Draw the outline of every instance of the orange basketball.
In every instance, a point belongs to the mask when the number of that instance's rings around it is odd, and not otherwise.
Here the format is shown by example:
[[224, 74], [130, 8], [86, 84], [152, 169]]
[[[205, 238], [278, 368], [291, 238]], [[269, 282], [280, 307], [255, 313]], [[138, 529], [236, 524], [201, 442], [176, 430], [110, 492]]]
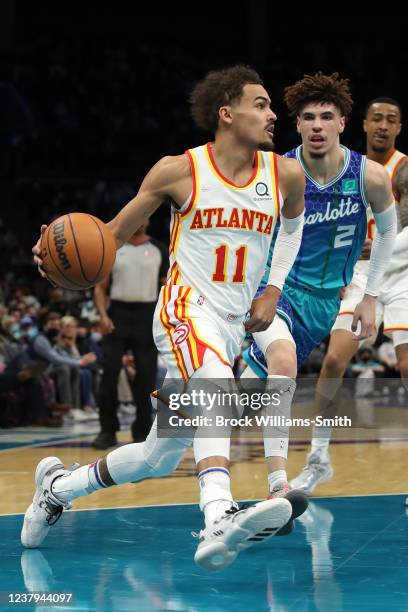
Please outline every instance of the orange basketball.
[[92, 287], [109, 274], [113, 266], [116, 255], [116, 245], [115, 240], [108, 226], [99, 219], [89, 214], [75, 212], [64, 215], [53, 221], [47, 228], [42, 237], [41, 244], [41, 257], [43, 261], [43, 267], [48, 277], [57, 285], [64, 288], [74, 290], [82, 290]]

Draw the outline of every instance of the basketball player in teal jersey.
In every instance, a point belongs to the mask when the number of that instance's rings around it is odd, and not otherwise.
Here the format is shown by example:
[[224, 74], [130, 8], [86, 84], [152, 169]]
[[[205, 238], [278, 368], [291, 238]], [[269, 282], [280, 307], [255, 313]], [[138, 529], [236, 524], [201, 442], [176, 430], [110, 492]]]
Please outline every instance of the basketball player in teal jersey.
[[[280, 415], [289, 416], [295, 385], [297, 369], [312, 351], [329, 333], [339, 310], [341, 289], [349, 284], [366, 237], [367, 225], [367, 206], [371, 206], [377, 230], [373, 244], [369, 272], [362, 300], [355, 310], [352, 326], [353, 331], [357, 332], [357, 321], [361, 320], [361, 329], [356, 339], [370, 336], [374, 330], [376, 301], [382, 277], [389, 260], [396, 231], [396, 217], [394, 200], [388, 175], [381, 165], [341, 145], [339, 140], [352, 106], [352, 101], [347, 80], [340, 79], [337, 74], [329, 76], [319, 73], [304, 78], [286, 89], [285, 100], [291, 114], [297, 118], [297, 130], [301, 134], [302, 144], [285, 155], [300, 161], [306, 176], [305, 207], [305, 223], [301, 247], [287, 279], [277, 306], [277, 316], [267, 331], [253, 334], [254, 342], [243, 356], [249, 365], [243, 374], [243, 378], [268, 377], [268, 388], [277, 388], [281, 394]], [[287, 494], [289, 487], [285, 470], [288, 446], [288, 428], [270, 428], [264, 431], [264, 443], [269, 473], [268, 477], [270, 494], [275, 497]], [[258, 294], [262, 296], [263, 286], [262, 282]]]
[[[366, 135], [367, 158], [377, 161], [385, 168], [391, 180], [395, 198], [399, 205], [397, 210], [400, 221], [400, 228], [378, 300], [377, 328], [383, 319], [385, 333], [392, 338], [403, 383], [408, 389], [408, 213], [408, 157], [395, 148], [396, 139], [401, 130], [401, 106], [396, 100], [382, 96], [369, 102], [366, 108], [364, 127]], [[342, 300], [340, 311], [331, 332], [330, 344], [320, 372], [315, 402], [318, 413], [322, 414], [328, 407], [341, 385], [346, 367], [358, 348], [350, 329], [352, 314], [356, 305], [361, 298], [362, 290], [367, 272], [368, 261], [358, 261], [353, 278]], [[291, 482], [292, 486], [302, 489], [308, 494], [313, 492], [316, 486], [330, 480], [334, 475], [328, 451], [331, 433], [331, 427], [314, 427], [312, 446], [306, 465], [298, 476]], [[373, 237], [369, 230], [368, 237]]]

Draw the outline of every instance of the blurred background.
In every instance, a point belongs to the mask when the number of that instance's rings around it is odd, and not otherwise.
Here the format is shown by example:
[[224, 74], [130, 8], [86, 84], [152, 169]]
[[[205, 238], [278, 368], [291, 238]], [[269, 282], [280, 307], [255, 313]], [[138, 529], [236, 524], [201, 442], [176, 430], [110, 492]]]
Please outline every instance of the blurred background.
[[[30, 2], [2, 0], [0, 4], [0, 301], [1, 335], [22, 345], [30, 323], [19, 324], [24, 317], [32, 317], [34, 327], [52, 311], [97, 323], [92, 293], [54, 292], [39, 276], [31, 258], [31, 248], [38, 236], [40, 225], [68, 211], [91, 212], [107, 222], [134, 195], [146, 171], [163, 155], [180, 154], [187, 148], [204, 143], [210, 136], [195, 128], [189, 113], [188, 96], [195, 83], [210, 69], [247, 62], [261, 73], [278, 117], [275, 133], [276, 151], [282, 153], [298, 144], [298, 136], [282, 102], [284, 87], [307, 73], [336, 71], [350, 79], [355, 107], [343, 138], [344, 144], [363, 152], [365, 144], [362, 122], [367, 101], [378, 96], [394, 97], [407, 109], [406, 47], [403, 21], [395, 9], [384, 7], [359, 15], [340, 6], [287, 8], [286, 14], [277, 15], [277, 5], [263, 0], [252, 3], [204, 3], [184, 8], [120, 2]], [[148, 232], [166, 245], [168, 241], [169, 208], [164, 206], [154, 215]], [[407, 133], [404, 129], [396, 144], [401, 151], [408, 152]], [[312, 369], [318, 372], [325, 347], [318, 353]], [[87, 334], [101, 334], [88, 326]]]

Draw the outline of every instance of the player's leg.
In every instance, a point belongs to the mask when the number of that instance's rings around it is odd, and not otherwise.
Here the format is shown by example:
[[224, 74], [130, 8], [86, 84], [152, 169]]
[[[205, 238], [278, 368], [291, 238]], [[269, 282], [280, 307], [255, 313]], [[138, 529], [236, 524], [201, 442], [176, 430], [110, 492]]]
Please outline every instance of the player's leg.
[[[200, 541], [194, 559], [201, 567], [213, 571], [219, 571], [232, 563], [240, 551], [275, 534], [290, 518], [292, 509], [287, 500], [268, 500], [240, 510], [234, 501], [231, 493], [229, 468], [230, 464], [230, 431], [224, 430], [217, 435], [217, 428], [207, 427], [207, 431], [198, 427], [194, 441], [194, 451], [197, 467], [200, 490], [200, 507], [204, 514], [205, 528], [199, 533]], [[194, 373], [192, 380], [205, 379], [220, 385], [220, 390], [230, 392], [234, 387], [232, 369], [216, 358], [210, 356], [202, 367]], [[221, 378], [228, 384], [223, 385]]]
[[[271, 404], [263, 409], [267, 417], [279, 416], [285, 419], [290, 417], [292, 401], [296, 386], [295, 380], [297, 367], [296, 347], [287, 322], [278, 315], [266, 331], [254, 335], [255, 341], [245, 357], [250, 366], [243, 374], [243, 380], [253, 377], [251, 371], [260, 373], [266, 380], [266, 387], [262, 392], [268, 392], [271, 397]], [[291, 491], [287, 482], [286, 467], [289, 427], [264, 426], [263, 431], [265, 454], [268, 467], [268, 478], [269, 498], [275, 499], [282, 498], [289, 500], [292, 506], [292, 513], [289, 521], [276, 535], [288, 535], [293, 529], [293, 520], [302, 514], [307, 508], [307, 499], [303, 492]], [[279, 406], [273, 398], [277, 393], [280, 397]]]
[[47, 457], [38, 464], [35, 475], [36, 490], [33, 501], [26, 512], [21, 536], [22, 544], [29, 548], [39, 547], [51, 527], [59, 518], [64, 509], [69, 509], [76, 498], [89, 495], [95, 491], [108, 488], [114, 485], [140, 481], [149, 478], [158, 478], [169, 474], [176, 468], [184, 453], [185, 448], [191, 445], [192, 439], [157, 436], [157, 418], [145, 442], [128, 444], [114, 450], [104, 457], [91, 464], [82, 466], [76, 465], [66, 469], [58, 457]]
[[[287, 324], [283, 319], [277, 316], [271, 325], [266, 331], [254, 334], [254, 338], [259, 349], [264, 353], [267, 366], [267, 390], [272, 394], [277, 391], [280, 395], [280, 405], [275, 408], [272, 404], [266, 411], [268, 415], [278, 414], [286, 418], [290, 418], [292, 400], [296, 387], [297, 362], [296, 351], [296, 346], [291, 333]], [[264, 446], [268, 469], [269, 492], [272, 494], [287, 484], [286, 465], [288, 451], [289, 427], [269, 427], [264, 429]]]
[[[338, 317], [332, 332], [327, 353], [324, 359], [315, 392], [315, 414], [325, 417], [341, 386], [344, 374], [348, 364], [358, 349], [358, 344], [354, 339], [351, 330], [352, 315], [346, 314]], [[311, 450], [307, 457], [306, 465], [298, 476], [291, 480], [290, 485], [295, 488], [304, 490], [308, 494], [312, 493], [316, 486], [330, 480], [333, 474], [329, 453], [329, 447], [331, 435], [331, 427], [314, 426], [311, 444]]]

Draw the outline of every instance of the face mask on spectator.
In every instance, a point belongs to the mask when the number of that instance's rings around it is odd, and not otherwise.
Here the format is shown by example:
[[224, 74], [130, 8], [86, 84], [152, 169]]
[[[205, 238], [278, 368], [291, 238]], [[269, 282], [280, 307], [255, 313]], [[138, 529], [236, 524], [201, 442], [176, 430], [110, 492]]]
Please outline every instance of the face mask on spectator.
[[98, 332], [91, 332], [91, 336], [92, 340], [96, 342], [100, 342], [102, 339], [102, 333]]
[[20, 328], [18, 324], [15, 324], [10, 327], [10, 333], [13, 337], [13, 338], [17, 339], [17, 340], [21, 338], [21, 332]]
[[29, 338], [31, 339], [38, 335], [38, 329], [35, 325], [27, 330], [25, 335]]

